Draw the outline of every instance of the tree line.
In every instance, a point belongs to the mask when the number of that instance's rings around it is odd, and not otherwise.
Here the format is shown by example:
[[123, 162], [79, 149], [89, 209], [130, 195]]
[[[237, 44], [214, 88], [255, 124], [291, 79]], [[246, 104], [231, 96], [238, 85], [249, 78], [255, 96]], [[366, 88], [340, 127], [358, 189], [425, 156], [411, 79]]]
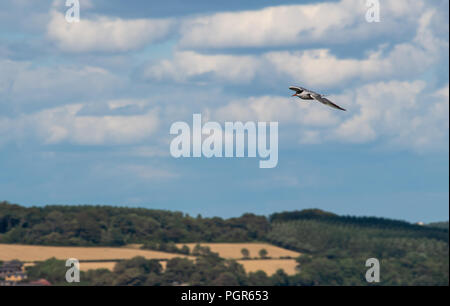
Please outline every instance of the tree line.
[[274, 275], [268, 276], [265, 272], [261, 271], [246, 273], [242, 265], [235, 261], [221, 258], [207, 247], [199, 247], [196, 261], [185, 258], [175, 258], [168, 260], [164, 269], [159, 261], [137, 257], [117, 263], [112, 271], [105, 269], [90, 270], [86, 272], [80, 271], [80, 283], [67, 283], [65, 276], [66, 271], [65, 262], [54, 258], [39, 263], [27, 269], [28, 277], [26, 281], [42, 279], [46, 279], [54, 285], [82, 285], [105, 286], [178, 286], [182, 285], [201, 286], [258, 286], [262, 285], [273, 286], [289, 285], [292, 280], [284, 271], [278, 270]]
[[52, 206], [27, 208], [3, 202], [0, 205], [0, 243], [17, 243], [43, 245], [70, 246], [118, 246], [133, 243], [141, 243], [145, 244], [158, 243], [207, 242], [244, 242], [260, 240], [264, 238], [270, 228], [269, 220], [264, 216], [258, 216], [251, 214], [246, 214], [238, 218], [223, 219], [218, 217], [212, 218], [194, 217], [178, 212], [133, 208], [101, 206]]

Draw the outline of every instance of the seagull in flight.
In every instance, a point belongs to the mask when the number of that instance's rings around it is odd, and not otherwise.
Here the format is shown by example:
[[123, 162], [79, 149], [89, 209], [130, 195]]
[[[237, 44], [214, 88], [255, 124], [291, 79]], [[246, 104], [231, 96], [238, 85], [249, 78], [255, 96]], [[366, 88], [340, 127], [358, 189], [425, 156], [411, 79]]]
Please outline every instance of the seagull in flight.
[[322, 95], [315, 92], [302, 87], [294, 86], [292, 86], [288, 88], [296, 92], [294, 95], [292, 95], [304, 100], [315, 100], [322, 103], [322, 104], [327, 105], [336, 109], [343, 110], [341, 111], [345, 111], [347, 110], [335, 104], [326, 98]]

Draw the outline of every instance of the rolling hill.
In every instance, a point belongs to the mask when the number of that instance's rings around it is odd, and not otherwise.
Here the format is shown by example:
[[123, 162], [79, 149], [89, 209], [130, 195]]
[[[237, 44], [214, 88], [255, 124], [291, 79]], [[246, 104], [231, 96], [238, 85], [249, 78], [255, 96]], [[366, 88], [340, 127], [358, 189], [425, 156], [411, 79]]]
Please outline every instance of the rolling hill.
[[[90, 284], [129, 284], [152, 285], [177, 283], [250, 285], [254, 284], [285, 285], [367, 285], [364, 276], [366, 270], [365, 261], [369, 258], [378, 258], [381, 265], [381, 285], [448, 285], [449, 258], [448, 227], [436, 226], [423, 226], [402, 221], [370, 217], [341, 216], [319, 210], [311, 210], [277, 213], [268, 217], [249, 214], [231, 219], [194, 217], [178, 212], [145, 209], [102, 206], [68, 206], [24, 207], [3, 202], [0, 206], [0, 243], [42, 246], [91, 247], [119, 247], [132, 244], [135, 252], [139, 259], [126, 257], [109, 272], [88, 272]], [[172, 258], [168, 259], [164, 268], [155, 258], [138, 252], [158, 252], [177, 254]], [[277, 266], [275, 261], [254, 258], [260, 247], [257, 243], [264, 243], [272, 260], [286, 260]], [[244, 247], [248, 249], [248, 258], [238, 258]], [[128, 279], [130, 273], [137, 273], [138, 283]], [[262, 275], [257, 267], [267, 267]], [[35, 269], [41, 271], [46, 269], [38, 264]], [[186, 250], [182, 248], [186, 243], [191, 247]], [[79, 256], [90, 254], [86, 249]], [[51, 262], [42, 264], [56, 264], [58, 258]], [[146, 250], [139, 250], [141, 243]], [[108, 278], [119, 280], [111, 283]], [[278, 270], [278, 266], [290, 272]], [[188, 256], [195, 256], [194, 260]]]

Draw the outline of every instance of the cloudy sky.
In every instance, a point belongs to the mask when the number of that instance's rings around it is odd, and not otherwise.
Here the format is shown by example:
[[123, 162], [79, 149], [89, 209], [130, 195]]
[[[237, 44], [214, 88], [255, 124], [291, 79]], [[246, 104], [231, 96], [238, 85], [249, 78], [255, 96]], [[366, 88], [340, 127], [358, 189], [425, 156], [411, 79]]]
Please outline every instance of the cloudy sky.
[[[365, 0], [317, 1], [264, 0], [194, 1], [168, 0], [164, 1], [81, 0], [81, 19], [79, 23], [67, 23], [65, 1], [1, 0], [0, 5], [0, 199], [25, 205], [64, 204], [104, 204], [178, 210], [194, 215], [231, 217], [250, 212], [261, 214], [314, 207], [349, 215], [370, 215], [424, 222], [448, 219], [449, 148], [449, 21], [447, 0], [380, 0], [380, 23], [367, 23]], [[258, 169], [259, 159], [174, 159], [169, 154], [170, 125], [177, 121], [191, 122], [193, 113], [201, 113], [204, 119], [219, 121], [279, 121], [279, 163], [275, 169]], [[289, 85], [299, 85], [330, 95], [330, 99], [348, 110], [343, 112], [290, 97]]]

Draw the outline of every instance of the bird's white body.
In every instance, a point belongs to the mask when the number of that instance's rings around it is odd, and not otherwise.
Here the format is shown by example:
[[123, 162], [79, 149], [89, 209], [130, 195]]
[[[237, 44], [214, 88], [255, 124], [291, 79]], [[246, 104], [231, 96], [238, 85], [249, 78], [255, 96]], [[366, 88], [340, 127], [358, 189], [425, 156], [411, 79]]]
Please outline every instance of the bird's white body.
[[300, 93], [302, 94], [295, 95], [298, 97], [304, 100], [311, 100], [315, 99], [311, 96], [311, 93], [307, 92], [303, 91], [305, 92]]

